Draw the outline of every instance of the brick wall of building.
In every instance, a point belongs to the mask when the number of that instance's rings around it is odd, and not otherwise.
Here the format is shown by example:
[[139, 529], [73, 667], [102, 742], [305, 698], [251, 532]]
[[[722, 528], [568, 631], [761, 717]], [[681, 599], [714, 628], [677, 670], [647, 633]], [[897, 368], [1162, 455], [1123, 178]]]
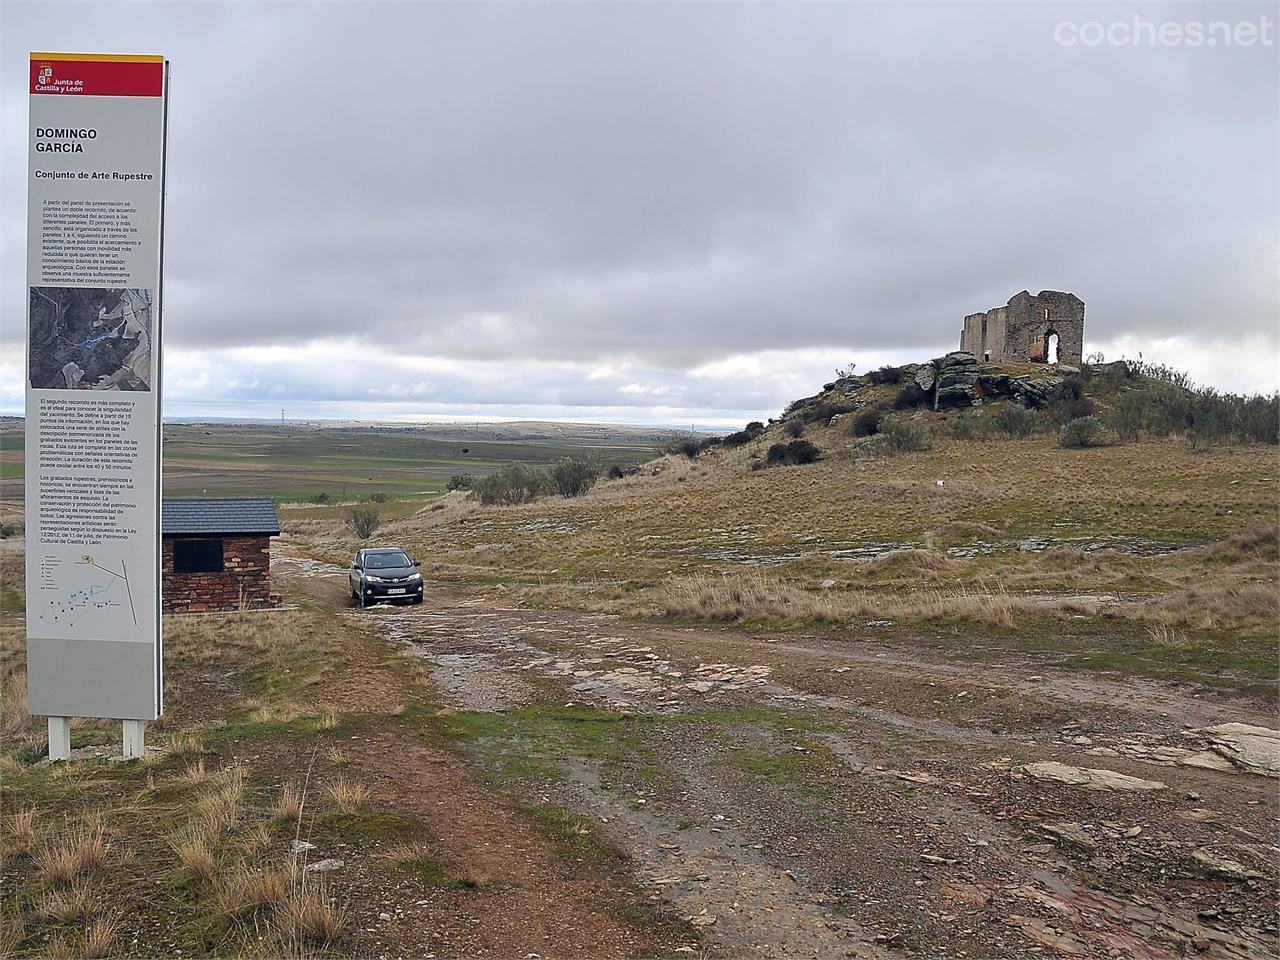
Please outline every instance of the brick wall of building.
[[270, 537], [262, 535], [223, 536], [223, 572], [175, 573], [173, 558], [173, 538], [163, 539], [163, 610], [168, 613], [250, 609], [273, 606], [279, 603], [279, 595], [270, 591]]

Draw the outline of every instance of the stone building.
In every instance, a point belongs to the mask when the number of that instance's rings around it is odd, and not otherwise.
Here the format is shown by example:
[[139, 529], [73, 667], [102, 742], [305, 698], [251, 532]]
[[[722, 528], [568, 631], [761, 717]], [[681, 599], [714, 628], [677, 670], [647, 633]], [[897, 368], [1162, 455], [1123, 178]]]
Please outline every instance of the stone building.
[[1025, 290], [1011, 298], [1005, 306], [965, 316], [959, 349], [971, 353], [981, 361], [1031, 361], [1080, 365], [1083, 357], [1084, 302], [1073, 294], [1055, 291], [1043, 291], [1034, 296]]
[[244, 499], [164, 499], [162, 506], [162, 608], [165, 613], [227, 611], [277, 606], [281, 598], [270, 590], [270, 538], [281, 533], [273, 500], [264, 498]]

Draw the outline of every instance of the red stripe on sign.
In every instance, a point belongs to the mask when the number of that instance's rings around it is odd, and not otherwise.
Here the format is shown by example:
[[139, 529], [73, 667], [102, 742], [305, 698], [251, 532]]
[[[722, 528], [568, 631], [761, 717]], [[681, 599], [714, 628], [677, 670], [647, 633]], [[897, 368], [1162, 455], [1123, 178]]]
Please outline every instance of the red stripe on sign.
[[131, 96], [146, 97], [160, 97], [163, 93], [163, 62], [99, 61], [81, 61], [46, 59], [31, 59], [31, 93], [42, 95]]

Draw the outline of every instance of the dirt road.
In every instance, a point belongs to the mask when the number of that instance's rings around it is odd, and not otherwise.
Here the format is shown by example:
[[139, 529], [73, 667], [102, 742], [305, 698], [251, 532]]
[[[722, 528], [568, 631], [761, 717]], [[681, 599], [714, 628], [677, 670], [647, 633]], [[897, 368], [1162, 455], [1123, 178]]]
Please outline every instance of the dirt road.
[[1012, 657], [972, 667], [939, 661], [897, 641], [876, 641], [873, 626], [857, 635], [792, 635], [629, 622], [606, 616], [504, 607], [502, 594], [446, 593], [417, 608], [380, 607], [341, 614], [378, 623], [388, 641], [421, 665], [442, 699], [452, 741], [497, 784], [523, 802], [553, 802], [588, 815], [623, 852], [651, 899], [698, 928], [711, 955], [729, 957], [904, 956], [1259, 957], [1276, 955], [1276, 774], [1242, 757], [1230, 733], [1203, 729], [1233, 721], [1275, 728], [1265, 705], [1197, 691], [1035, 668]]

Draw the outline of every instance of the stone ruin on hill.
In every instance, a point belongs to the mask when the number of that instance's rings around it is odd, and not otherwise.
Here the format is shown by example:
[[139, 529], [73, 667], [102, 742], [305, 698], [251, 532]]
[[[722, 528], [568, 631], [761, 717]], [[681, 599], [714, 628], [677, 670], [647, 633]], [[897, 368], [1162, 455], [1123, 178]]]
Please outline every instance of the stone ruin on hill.
[[1073, 294], [1055, 291], [1043, 291], [1034, 296], [1025, 290], [1015, 294], [1005, 306], [965, 316], [959, 348], [985, 361], [1028, 361], [1079, 365], [1082, 361], [1085, 303]]

